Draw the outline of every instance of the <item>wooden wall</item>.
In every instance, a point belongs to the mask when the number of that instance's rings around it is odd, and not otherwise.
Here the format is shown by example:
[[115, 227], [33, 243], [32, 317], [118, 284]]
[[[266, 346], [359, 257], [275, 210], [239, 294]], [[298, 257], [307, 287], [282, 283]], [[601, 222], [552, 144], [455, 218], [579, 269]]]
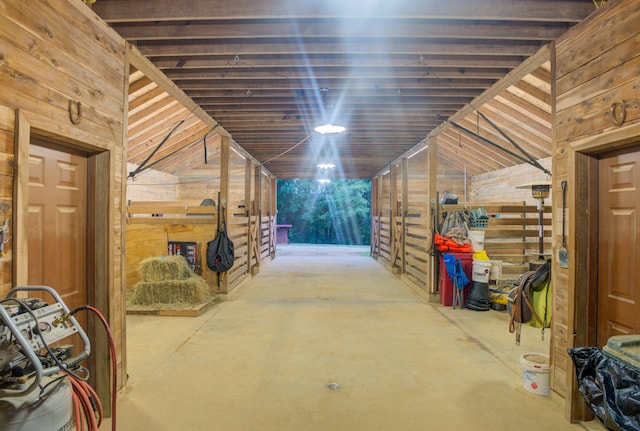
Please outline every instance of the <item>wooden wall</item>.
[[[211, 291], [226, 299], [233, 295], [240, 284], [251, 276], [258, 273], [261, 265], [275, 257], [274, 215], [273, 210], [274, 202], [272, 178], [254, 161], [234, 150], [223, 151], [217, 150], [207, 163], [181, 172], [176, 176], [150, 170], [145, 172], [134, 182], [128, 182], [131, 197], [154, 194], [159, 198], [148, 201], [129, 200], [127, 232], [127, 287], [132, 288], [138, 280], [138, 266], [145, 257], [165, 255], [167, 251], [167, 241], [179, 241], [198, 242], [200, 273], [210, 286]], [[217, 233], [217, 207], [199, 207], [204, 198], [212, 198], [218, 206], [222, 202], [226, 209], [226, 220], [227, 234], [234, 243], [235, 260], [232, 268], [224, 274], [213, 273], [206, 266], [206, 245]], [[207, 220], [198, 219], [194, 215], [207, 209], [211, 208], [216, 218]], [[169, 194], [170, 184], [177, 184], [177, 199], [172, 202], [160, 196]], [[166, 182], [160, 191], [152, 184], [153, 179]], [[155, 213], [161, 213], [163, 217], [151, 217]]]
[[[462, 205], [438, 205], [438, 211], [439, 227], [443, 223], [446, 214], [452, 211], [464, 209], [472, 211], [482, 207], [488, 213], [489, 219], [487, 225], [481, 229], [484, 233], [484, 249], [491, 260], [497, 260], [503, 263], [503, 280], [515, 281], [520, 275], [529, 270], [529, 262], [538, 259], [539, 253], [539, 216], [536, 205], [527, 205], [524, 201], [516, 202], [502, 202], [481, 201]], [[551, 206], [545, 206], [543, 212], [543, 250], [546, 258], [551, 249], [552, 226], [551, 221]], [[471, 225], [470, 229], [479, 229]]]
[[435, 293], [434, 287], [431, 252], [432, 246], [431, 232], [435, 215], [435, 206], [430, 203], [435, 196], [437, 172], [435, 159], [436, 155], [435, 138], [430, 145], [424, 142], [390, 165], [390, 169], [372, 180], [372, 208], [373, 212], [372, 223], [371, 252], [373, 257], [398, 274], [419, 294], [427, 298], [429, 293]]
[[13, 251], [14, 233], [14, 225], [11, 220], [13, 216], [14, 160], [14, 133], [15, 115], [14, 110], [6, 107], [0, 106], [0, 227], [9, 219], [9, 230], [6, 234], [5, 241], [3, 250], [4, 254], [0, 258], [0, 297], [4, 298], [9, 290], [13, 287], [12, 278], [14, 255]]
[[[546, 180], [546, 174], [540, 170], [528, 164], [523, 164], [518, 166], [501, 169], [484, 174], [474, 175], [470, 180], [468, 196], [468, 202], [472, 203], [480, 201], [525, 202], [532, 205], [536, 205], [536, 200], [532, 198], [530, 190], [516, 188], [517, 186], [531, 182], [535, 180]], [[538, 160], [542, 166], [550, 170], [552, 163], [551, 158]], [[550, 190], [550, 198], [544, 201], [550, 204], [553, 193], [553, 189]]]
[[[196, 203], [190, 207], [183, 201], [174, 202], [164, 201], [152, 201], [148, 202], [132, 201], [127, 208], [128, 213], [126, 243], [127, 254], [126, 259], [126, 288], [131, 289], [140, 281], [139, 266], [142, 261], [149, 257], [164, 256], [168, 254], [168, 241], [197, 242], [197, 260], [198, 268], [196, 272], [203, 277], [210, 287], [210, 292], [215, 294], [217, 287], [216, 274], [208, 269], [206, 265], [206, 244], [214, 238], [217, 231], [217, 208], [208, 206], [204, 207], [200, 206]], [[162, 217], [152, 217], [151, 214], [162, 214]]]
[[[136, 175], [135, 180], [128, 180], [127, 183], [126, 197], [127, 201], [174, 201], [179, 200], [179, 177], [152, 169], [150, 169]], [[137, 166], [127, 162], [127, 172], [133, 171]]]
[[258, 174], [255, 179], [260, 179], [255, 191], [260, 190], [260, 201], [258, 204], [258, 211], [256, 215], [259, 215], [260, 220], [259, 231], [259, 239], [261, 260], [266, 261], [275, 258], [276, 248], [276, 214], [277, 210], [276, 191], [276, 179], [260, 168], [258, 168]]
[[178, 187], [178, 199], [185, 201], [201, 201], [207, 198], [213, 199], [218, 205], [218, 193], [220, 190], [220, 159], [218, 155], [217, 158], [213, 159], [206, 165], [201, 165], [185, 171], [181, 171], [178, 177], [179, 186]]
[[[552, 367], [551, 382], [553, 389], [567, 397], [567, 418], [578, 419], [584, 416], [583, 405], [577, 392], [573, 369], [565, 350], [570, 346], [589, 344], [589, 311], [595, 304], [588, 302], [589, 246], [587, 232], [598, 228], [587, 216], [593, 193], [589, 188], [593, 165], [601, 152], [627, 146], [640, 140], [640, 24], [640, 1], [610, 0], [604, 7], [557, 40], [555, 70], [556, 118], [553, 154], [553, 187], [558, 191], [561, 180], [567, 180], [567, 222], [570, 263], [568, 269], [561, 268], [554, 262], [553, 271], [554, 299], [554, 316], [552, 336]], [[554, 215], [554, 256], [561, 242], [561, 196], [557, 193], [553, 199]], [[627, 117], [617, 125], [610, 113], [615, 103], [619, 119], [620, 105], [624, 105]]]
[[[124, 188], [124, 144], [126, 125], [127, 86], [128, 64], [124, 41], [81, 2], [66, 0], [51, 2], [24, 0], [2, 2], [0, 17], [0, 107], [0, 180], [0, 202], [10, 207], [0, 212], [0, 218], [12, 217], [11, 242], [1, 263], [0, 295], [4, 296], [10, 287], [27, 282], [26, 226], [22, 222], [27, 203], [28, 173], [19, 171], [18, 166], [27, 167], [30, 136], [34, 134], [52, 138], [70, 147], [86, 151], [95, 162], [97, 171], [96, 203], [101, 219], [96, 221], [96, 285], [88, 287], [96, 305], [107, 317], [114, 335], [117, 350], [120, 385], [124, 383], [126, 368], [123, 293], [124, 259], [123, 254], [124, 237], [123, 220]], [[99, 373], [98, 388], [104, 403], [108, 404], [109, 397], [103, 396], [108, 390], [109, 373]], [[103, 338], [93, 344], [95, 358], [109, 357]], [[82, 115], [79, 124], [72, 124], [69, 110], [70, 102], [76, 107], [81, 104]], [[109, 370], [108, 364], [97, 358], [99, 370]]]

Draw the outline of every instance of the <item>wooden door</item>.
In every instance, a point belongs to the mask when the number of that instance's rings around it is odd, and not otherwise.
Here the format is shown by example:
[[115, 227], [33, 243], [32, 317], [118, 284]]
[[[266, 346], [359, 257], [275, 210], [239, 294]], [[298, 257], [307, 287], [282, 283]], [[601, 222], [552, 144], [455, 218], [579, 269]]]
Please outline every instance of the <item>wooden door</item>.
[[609, 336], [640, 333], [640, 147], [635, 147], [633, 151], [603, 155], [598, 162], [599, 180], [598, 284], [598, 293], [597, 342], [598, 346], [606, 345]]
[[[50, 286], [58, 292], [70, 309], [87, 303], [87, 157], [39, 145], [30, 145], [29, 161], [28, 220], [28, 284]], [[78, 315], [82, 326], [86, 320], [84, 316]]]

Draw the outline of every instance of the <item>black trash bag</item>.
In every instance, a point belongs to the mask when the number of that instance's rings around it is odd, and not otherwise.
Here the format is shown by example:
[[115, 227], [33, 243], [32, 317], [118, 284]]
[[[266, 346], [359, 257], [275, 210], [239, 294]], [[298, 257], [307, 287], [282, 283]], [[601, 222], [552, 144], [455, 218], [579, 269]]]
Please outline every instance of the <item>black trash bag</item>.
[[567, 350], [574, 363], [579, 386], [578, 390], [594, 414], [607, 429], [617, 431], [640, 430], [640, 371], [628, 365], [621, 361], [604, 354], [601, 349], [594, 347], [580, 347]]

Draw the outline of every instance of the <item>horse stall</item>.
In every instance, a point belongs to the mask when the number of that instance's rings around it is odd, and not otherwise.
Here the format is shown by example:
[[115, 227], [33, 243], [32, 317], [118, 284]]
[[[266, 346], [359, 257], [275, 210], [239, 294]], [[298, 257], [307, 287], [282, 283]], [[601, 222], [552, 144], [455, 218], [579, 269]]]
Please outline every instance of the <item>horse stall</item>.
[[386, 169], [372, 180], [372, 214], [371, 254], [374, 258], [402, 277], [405, 282], [421, 296], [429, 299], [429, 293], [437, 293], [432, 282], [433, 274], [432, 251], [432, 234], [435, 212], [435, 207], [431, 200], [435, 193], [436, 176], [435, 157], [435, 145], [428, 145], [426, 140], [395, 161]]
[[218, 206], [200, 206], [197, 202], [177, 201], [138, 201], [127, 204], [126, 247], [126, 285], [128, 293], [132, 292], [138, 283], [142, 282], [141, 265], [147, 259], [165, 257], [169, 255], [182, 255], [196, 275], [202, 277], [209, 287], [206, 299], [197, 304], [170, 304], [163, 306], [152, 304], [145, 306], [127, 303], [127, 313], [161, 314], [168, 315], [197, 316], [215, 301], [217, 290], [217, 276], [206, 267], [206, 245], [217, 233]]
[[[126, 283], [128, 292], [141, 281], [140, 265], [145, 259], [176, 254], [184, 255], [191, 269], [206, 282], [208, 291], [207, 300], [200, 304], [185, 306], [177, 304], [157, 308], [129, 306], [128, 313], [143, 308], [139, 312], [180, 315], [198, 315], [211, 301], [228, 299], [235, 295], [244, 281], [258, 273], [261, 264], [275, 257], [275, 246], [272, 186], [272, 178], [264, 168], [248, 157], [230, 141], [224, 138], [217, 140], [209, 150], [206, 163], [181, 171], [175, 175], [151, 169], [145, 171], [128, 183], [128, 190], [126, 250]], [[207, 243], [215, 238], [222, 224], [234, 245], [234, 264], [228, 271], [219, 273], [210, 270], [206, 263]], [[136, 166], [130, 166], [130, 171], [135, 171]]]

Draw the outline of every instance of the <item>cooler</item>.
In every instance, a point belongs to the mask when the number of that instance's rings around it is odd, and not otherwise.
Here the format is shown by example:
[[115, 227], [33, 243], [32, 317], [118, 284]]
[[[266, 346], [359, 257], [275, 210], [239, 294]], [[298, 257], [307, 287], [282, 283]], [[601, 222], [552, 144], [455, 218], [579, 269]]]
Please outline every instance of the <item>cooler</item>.
[[635, 369], [636, 371], [640, 371], [640, 335], [634, 334], [632, 335], [625, 335], [613, 336], [609, 338], [607, 344], [602, 349], [603, 354], [616, 359]]
[[[446, 269], [442, 255], [440, 257], [440, 274], [439, 287], [441, 304], [445, 306], [452, 306], [453, 302], [453, 282]], [[472, 278], [473, 253], [469, 252], [470, 253], [446, 253], [449, 254], [453, 254], [457, 259], [461, 259], [462, 266], [465, 273], [471, 282]], [[466, 301], [466, 296], [472, 283], [470, 283], [463, 289], [463, 305]]]

